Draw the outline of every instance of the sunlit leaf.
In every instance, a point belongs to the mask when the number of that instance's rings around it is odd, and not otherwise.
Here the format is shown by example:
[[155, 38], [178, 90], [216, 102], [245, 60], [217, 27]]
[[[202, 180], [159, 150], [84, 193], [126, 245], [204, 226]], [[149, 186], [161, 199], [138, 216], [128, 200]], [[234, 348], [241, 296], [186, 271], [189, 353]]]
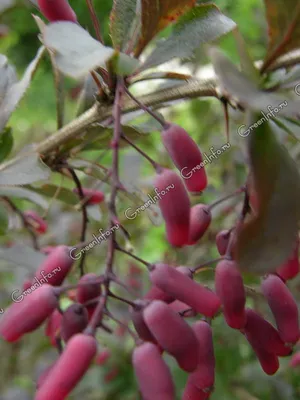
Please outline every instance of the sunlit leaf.
[[[287, 259], [292, 252], [297, 235], [300, 216], [300, 175], [296, 164], [287, 151], [277, 140], [276, 136], [272, 131], [269, 123], [265, 123], [251, 132], [248, 141], [250, 168], [254, 193], [256, 194], [258, 206], [257, 212], [249, 221], [245, 223], [238, 237], [235, 256], [241, 269], [254, 273], [262, 274], [273, 271]], [[252, 115], [248, 122], [253, 123], [258, 115]]]
[[141, 0], [141, 19], [142, 23], [141, 36], [135, 54], [138, 56], [155, 35], [172, 23], [176, 22], [176, 20], [194, 6], [197, 0]]
[[221, 87], [226, 91], [244, 107], [252, 110], [261, 112], [265, 119], [275, 117], [284, 116], [297, 118], [300, 117], [300, 102], [288, 99], [281, 95], [267, 92], [260, 89], [241, 72], [238, 69], [225, 55], [215, 48], [210, 49], [210, 54], [216, 74], [219, 78]]
[[220, 12], [220, 10], [214, 5], [210, 4], [195, 7], [183, 16], [174, 27], [174, 29], [170, 37], [158, 44], [157, 46], [147, 59], [142, 68], [145, 69], [153, 67], [166, 62], [176, 57], [181, 58], [187, 58], [193, 55], [194, 51], [199, 48], [201, 44], [213, 41], [235, 28], [236, 24], [230, 19]]
[[266, 16], [268, 24], [269, 43], [265, 64], [271, 65], [276, 59], [285, 54], [300, 47], [300, 3], [294, 0], [264, 0], [266, 11]]
[[54, 57], [57, 68], [64, 74], [76, 78], [84, 77], [89, 71], [101, 66], [105, 66], [106, 61], [113, 55], [114, 51], [112, 48], [105, 46], [95, 39], [84, 29], [78, 25], [71, 22], [53, 22], [46, 26], [43, 32], [43, 41], [46, 47], [54, 52]]
[[128, 39], [129, 34], [134, 20], [136, 15], [136, 0], [114, 0], [112, 10], [110, 16], [110, 30], [113, 43], [115, 49], [122, 50]]
[[0, 185], [0, 196], [6, 196], [10, 198], [16, 198], [25, 199], [30, 201], [40, 206], [46, 210], [48, 206], [48, 202], [39, 194], [33, 191], [26, 188], [20, 187], [1, 187]]
[[31, 153], [27, 155], [20, 155], [20, 157], [15, 160], [12, 160], [0, 166], [0, 185], [10, 186], [30, 184], [31, 183], [49, 178], [51, 170], [40, 160], [38, 153]]
[[0, 162], [2, 162], [10, 153], [13, 147], [13, 139], [12, 132], [11, 128], [8, 128], [6, 127], [0, 135]]
[[12, 113], [16, 108], [26, 91], [29, 86], [35, 72], [39, 63], [44, 52], [45, 48], [42, 46], [38, 51], [36, 56], [32, 62], [30, 63], [25, 72], [22, 79], [18, 82], [11, 85], [6, 92], [2, 100], [0, 110], [0, 132], [3, 130]]

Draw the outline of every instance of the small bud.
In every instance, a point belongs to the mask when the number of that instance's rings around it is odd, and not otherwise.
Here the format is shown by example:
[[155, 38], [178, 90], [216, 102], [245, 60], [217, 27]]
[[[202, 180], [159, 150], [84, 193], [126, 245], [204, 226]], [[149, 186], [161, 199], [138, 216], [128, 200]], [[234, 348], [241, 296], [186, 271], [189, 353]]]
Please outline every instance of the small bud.
[[[98, 204], [104, 201], [105, 197], [104, 193], [100, 191], [93, 189], [89, 189], [86, 188], [82, 189], [84, 196], [88, 199], [86, 204], [89, 205], [93, 205]], [[76, 188], [72, 191], [77, 194], [79, 193], [77, 188]]]

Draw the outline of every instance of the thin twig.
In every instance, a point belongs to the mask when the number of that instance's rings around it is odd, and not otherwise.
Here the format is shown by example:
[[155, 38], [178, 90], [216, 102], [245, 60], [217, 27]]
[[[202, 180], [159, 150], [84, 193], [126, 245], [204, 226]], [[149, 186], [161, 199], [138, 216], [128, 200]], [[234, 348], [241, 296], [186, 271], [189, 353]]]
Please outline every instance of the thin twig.
[[97, 16], [92, 0], [86, 0], [86, 1], [89, 11], [94, 28], [96, 37], [98, 41], [104, 44], [104, 41], [101, 33], [101, 29], [98, 17]]

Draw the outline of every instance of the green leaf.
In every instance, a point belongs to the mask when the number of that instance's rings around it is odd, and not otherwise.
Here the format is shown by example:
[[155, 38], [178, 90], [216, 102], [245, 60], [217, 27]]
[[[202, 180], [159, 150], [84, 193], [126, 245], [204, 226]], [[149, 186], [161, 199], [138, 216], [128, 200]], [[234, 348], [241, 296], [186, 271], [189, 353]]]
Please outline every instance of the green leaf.
[[138, 59], [129, 56], [123, 53], [115, 52], [112, 57], [107, 61], [111, 63], [114, 73], [121, 76], [126, 76], [130, 75], [139, 67], [140, 63]]
[[135, 20], [136, 12], [137, 0], [113, 0], [113, 7], [110, 16], [110, 31], [113, 44], [115, 49], [122, 50], [127, 42], [128, 41], [133, 21]]
[[8, 227], [8, 214], [7, 210], [3, 204], [4, 203], [0, 203], [0, 236], [2, 236], [6, 234]]
[[18, 82], [11, 85], [6, 92], [1, 102], [0, 113], [0, 132], [3, 130], [9, 119], [11, 115], [18, 105], [29, 86], [35, 72], [44, 52], [45, 48], [42, 46], [38, 51], [36, 56], [32, 62], [30, 63], [25, 72], [22, 79]]
[[40, 159], [38, 153], [27, 153], [29, 154], [20, 155], [20, 157], [14, 160], [12, 160], [4, 164], [0, 165], [0, 185], [8, 186], [23, 185], [33, 183], [37, 181], [44, 180], [48, 179], [50, 175], [50, 170]]
[[72, 77], [76, 79], [80, 78], [86, 75], [92, 70], [104, 65], [115, 52], [112, 48], [103, 45], [92, 37], [87, 31], [78, 25], [70, 22], [61, 21], [48, 24], [42, 32], [44, 45], [50, 50], [54, 51], [54, 58], [57, 68], [64, 74]]
[[292, 136], [292, 137], [298, 141], [300, 141], [300, 125], [297, 124], [296, 121], [290, 120], [283, 118], [277, 118], [279, 119], [274, 119], [274, 122], [282, 129]]
[[288, 99], [285, 97], [278, 94], [270, 93], [263, 91], [254, 83], [247, 78], [222, 52], [215, 48], [210, 48], [210, 54], [216, 74], [219, 78], [221, 87], [241, 104], [244, 108], [248, 108], [251, 110], [261, 112], [264, 117], [265, 118], [284, 116], [294, 118], [300, 117], [300, 103], [296, 101]]
[[268, 30], [269, 38], [268, 49], [265, 61], [265, 64], [271, 65], [276, 59], [285, 54], [300, 47], [300, 3], [294, 0], [264, 0], [266, 11], [266, 16], [268, 24]]
[[[253, 130], [248, 139], [248, 145], [250, 165], [250, 174], [252, 178], [253, 189], [257, 197], [258, 209], [256, 214], [247, 222], [243, 226], [238, 236], [235, 252], [235, 257], [241, 269], [253, 273], [262, 274], [275, 271], [281, 264], [287, 260], [293, 250], [298, 232], [298, 225], [300, 217], [300, 175], [296, 164], [287, 151], [277, 140], [275, 135], [272, 131], [268, 122]], [[249, 122], [254, 122], [257, 116], [252, 113]]]
[[157, 46], [147, 59], [142, 68], [145, 69], [151, 68], [164, 63], [176, 57], [181, 58], [186, 58], [191, 57], [196, 49], [198, 49], [201, 44], [213, 41], [235, 28], [236, 24], [230, 19], [220, 12], [220, 11], [215, 5], [210, 4], [195, 7], [184, 15], [175, 26], [173, 32], [170, 37], [158, 44]]
[[6, 127], [0, 135], [0, 162], [1, 162], [7, 158], [11, 151], [13, 147], [13, 139], [12, 132], [11, 128]]
[[5, 196], [13, 198], [19, 198], [28, 200], [40, 206], [45, 209], [49, 208], [48, 207], [48, 203], [40, 194], [36, 193], [33, 191], [26, 188], [16, 187], [0, 187], [0, 196]]
[[74, 206], [74, 205], [78, 204], [79, 200], [77, 195], [70, 190], [62, 187], [60, 189], [57, 185], [51, 184], [45, 184], [40, 187], [36, 188], [34, 187], [30, 187], [30, 190], [34, 192], [45, 196], [51, 199], [55, 196], [55, 199], [59, 200], [65, 203], [66, 204]]
[[154, 37], [158, 33], [172, 23], [176, 22], [176, 20], [194, 6], [197, 0], [141, 0], [141, 21], [142, 25], [141, 30], [141, 36], [136, 50], [135, 55], [139, 56], [145, 47]]

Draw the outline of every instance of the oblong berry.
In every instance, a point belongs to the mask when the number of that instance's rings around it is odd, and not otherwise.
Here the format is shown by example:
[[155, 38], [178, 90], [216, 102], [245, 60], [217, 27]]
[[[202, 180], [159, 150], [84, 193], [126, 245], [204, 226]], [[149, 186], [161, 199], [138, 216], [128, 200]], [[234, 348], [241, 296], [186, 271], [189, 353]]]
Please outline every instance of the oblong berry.
[[88, 317], [88, 313], [86, 309], [82, 304], [74, 303], [67, 308], [63, 314], [61, 324], [61, 335], [62, 339], [66, 342], [74, 335], [83, 331], [86, 327], [89, 321]]
[[24, 297], [20, 302], [12, 304], [5, 312], [0, 322], [0, 334], [6, 341], [15, 342], [25, 334], [33, 331], [36, 329], [48, 318], [58, 305], [58, 299], [52, 286], [48, 285], [43, 285]]
[[190, 376], [190, 380], [198, 390], [204, 390], [207, 392], [211, 391], [214, 385], [215, 379], [215, 361], [213, 341], [212, 330], [210, 326], [207, 322], [203, 321], [199, 321], [194, 323], [192, 327], [198, 341], [198, 364], [196, 369]]
[[148, 341], [157, 344], [157, 342], [155, 338], [152, 334], [145, 322], [144, 319], [143, 313], [146, 306], [150, 304], [150, 301], [146, 301], [136, 300], [135, 302], [135, 306], [134, 308], [130, 307], [130, 313], [133, 324], [137, 333], [138, 333], [139, 337], [145, 341]]
[[179, 176], [173, 171], [164, 169], [163, 172], [157, 175], [154, 183], [156, 195], [159, 199], [158, 203], [165, 223], [167, 239], [172, 246], [179, 247], [184, 246], [188, 241], [189, 236], [190, 206], [190, 200], [185, 188]]
[[287, 343], [296, 343], [300, 337], [299, 322], [299, 316], [297, 304], [293, 296], [286, 285], [284, 283], [277, 275], [269, 275], [262, 283], [261, 285], [263, 293], [267, 300], [270, 308], [275, 319], [278, 331], [282, 340]]
[[231, 328], [238, 329], [242, 329], [246, 323], [246, 315], [245, 311], [246, 297], [242, 276], [237, 267], [236, 262], [228, 260], [222, 260], [217, 264], [215, 272], [215, 284], [216, 292], [223, 306], [223, 312], [226, 322]]
[[255, 353], [260, 364], [264, 372], [269, 375], [274, 375], [277, 371], [279, 368], [279, 361], [277, 355], [274, 353], [267, 352], [265, 348], [257, 346], [258, 345], [254, 342], [253, 342], [246, 336], [247, 339]]
[[[93, 205], [98, 204], [104, 201], [105, 197], [104, 193], [101, 191], [93, 189], [83, 188], [82, 189], [82, 190], [84, 197], [88, 199], [86, 203], [88, 205]], [[77, 188], [76, 187], [73, 191], [73, 192], [78, 194], [79, 193]]]
[[[88, 302], [88, 301], [98, 297], [101, 295], [101, 286], [99, 282], [95, 284], [95, 281], [99, 280], [99, 276], [93, 273], [90, 273], [83, 275], [78, 282], [77, 292], [76, 297], [78, 302], [82, 304]], [[84, 286], [80, 284], [85, 283]]]
[[170, 309], [166, 303], [159, 301], [153, 301], [144, 311], [144, 319], [146, 324], [160, 346], [175, 358], [181, 368], [188, 372], [194, 371], [197, 366], [198, 360], [198, 355], [197, 350], [198, 344], [197, 339], [193, 331], [190, 327], [180, 316]]
[[270, 353], [273, 353], [279, 356], [286, 356], [290, 354], [292, 350], [288, 345], [287, 347], [280, 337], [278, 332], [272, 325], [256, 312], [251, 309], [246, 309], [246, 313], [247, 321], [244, 330], [245, 335], [249, 342], [256, 348], [260, 348], [264, 349]]
[[192, 381], [190, 375], [189, 377], [186, 384], [182, 398], [182, 400], [207, 400], [210, 396], [210, 392], [204, 392], [204, 391], [197, 388]]
[[174, 400], [175, 396], [175, 390], [170, 371], [167, 365], [162, 358], [158, 347], [151, 343], [147, 342], [135, 348], [132, 357], [132, 362], [139, 387], [143, 396], [143, 400]]
[[183, 274], [173, 267], [163, 264], [156, 264], [150, 274], [150, 278], [153, 284], [172, 296], [174, 298], [187, 304], [197, 312], [208, 317], [212, 317], [219, 311], [221, 304], [219, 298], [215, 293], [194, 281], [186, 275]]
[[33, 210], [28, 210], [23, 213], [27, 223], [38, 233], [43, 234], [47, 232], [48, 226], [46, 222], [38, 213]]
[[190, 211], [190, 225], [189, 236], [188, 245], [192, 245], [196, 243], [200, 240], [207, 230], [211, 222], [211, 213], [208, 207], [202, 204], [199, 204], [192, 207]]
[[53, 312], [48, 319], [47, 322], [45, 329], [45, 335], [49, 337], [52, 346], [56, 346], [57, 344], [56, 338], [60, 335], [60, 330], [62, 318], [62, 315], [57, 309], [53, 311]]
[[285, 263], [276, 270], [276, 272], [284, 281], [292, 279], [296, 276], [297, 276], [300, 270], [299, 261], [299, 238], [297, 238], [297, 241], [295, 247], [291, 256]]
[[43, 15], [51, 22], [60, 21], [64, 21], [77, 22], [77, 18], [75, 13], [69, 4], [67, 0], [38, 0], [38, 4]]
[[175, 124], [169, 123], [163, 130], [161, 135], [164, 146], [172, 159], [176, 167], [178, 168], [187, 188], [191, 192], [201, 192], [207, 187], [207, 179], [206, 172], [204, 168], [203, 158], [200, 149], [187, 132], [181, 127]]
[[221, 230], [216, 236], [216, 245], [219, 253], [222, 257], [225, 254], [228, 246], [231, 233], [231, 231], [229, 230]]
[[67, 396], [74, 388], [87, 371], [91, 363], [97, 352], [97, 343], [94, 337], [82, 334], [77, 334], [69, 340], [63, 352], [55, 364], [46, 377], [43, 383], [36, 393], [35, 400], [64, 400]]

